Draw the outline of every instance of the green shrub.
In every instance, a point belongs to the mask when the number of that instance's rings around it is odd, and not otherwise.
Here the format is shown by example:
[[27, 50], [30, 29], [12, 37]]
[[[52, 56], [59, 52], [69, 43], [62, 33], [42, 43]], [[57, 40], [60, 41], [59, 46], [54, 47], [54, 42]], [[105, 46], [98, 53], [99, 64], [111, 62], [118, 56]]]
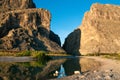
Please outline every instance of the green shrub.
[[44, 67], [47, 61], [46, 60], [44, 61], [34, 61], [30, 62], [31, 66], [36, 67]]
[[116, 53], [111, 54], [113, 53], [110, 54], [102, 55], [103, 57], [111, 59], [115, 59], [120, 60], [120, 54]]
[[45, 54], [47, 53], [44, 51], [33, 51], [31, 55], [33, 58], [37, 58], [38, 60], [42, 58], [45, 58], [47, 56]]
[[30, 56], [31, 55], [31, 51], [23, 51], [15, 54], [17, 55], [15, 56]]
[[11, 52], [9, 52], [1, 51], [0, 54], [0, 56], [14, 56], [17, 55]]

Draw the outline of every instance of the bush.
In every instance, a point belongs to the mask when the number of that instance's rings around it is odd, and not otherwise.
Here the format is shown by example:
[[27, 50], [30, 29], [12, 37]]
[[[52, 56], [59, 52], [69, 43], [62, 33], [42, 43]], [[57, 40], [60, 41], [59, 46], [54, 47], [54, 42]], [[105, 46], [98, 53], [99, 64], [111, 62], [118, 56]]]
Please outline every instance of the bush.
[[30, 56], [31, 55], [31, 51], [23, 51], [19, 53], [16, 53], [16, 56]]
[[47, 56], [45, 54], [47, 53], [44, 51], [33, 51], [31, 55], [32, 57], [38, 59], [38, 60], [42, 58], [45, 58]]

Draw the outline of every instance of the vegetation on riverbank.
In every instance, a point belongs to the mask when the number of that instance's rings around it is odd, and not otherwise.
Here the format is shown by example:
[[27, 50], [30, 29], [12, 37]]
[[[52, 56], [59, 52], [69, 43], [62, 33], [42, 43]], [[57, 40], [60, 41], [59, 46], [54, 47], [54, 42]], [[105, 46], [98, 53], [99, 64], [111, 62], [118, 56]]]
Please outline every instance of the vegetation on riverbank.
[[115, 54], [113, 55], [104, 55], [103, 57], [107, 58], [112, 59], [120, 60], [120, 54]]
[[9, 56], [22, 57], [26, 56], [30, 57], [28, 56], [33, 57], [33, 59], [42, 61], [50, 59], [52, 56], [68, 56], [68, 54], [64, 53], [48, 52], [44, 51], [18, 51], [20, 52], [12, 51], [1, 51], [0, 54], [0, 56]]
[[108, 53], [110, 54], [106, 53], [96, 53], [92, 54], [85, 55], [87, 56], [100, 56], [105, 58], [114, 59], [120, 60], [120, 53], [110, 53], [112, 54]]
[[13, 56], [18, 57], [29, 56], [34, 58], [32, 59], [43, 61], [41, 60], [46, 60], [50, 58], [45, 54], [49, 54], [47, 52], [43, 51], [28, 51], [14, 52], [9, 52], [11, 51], [7, 52], [3, 51], [1, 53], [0, 51], [0, 56]]

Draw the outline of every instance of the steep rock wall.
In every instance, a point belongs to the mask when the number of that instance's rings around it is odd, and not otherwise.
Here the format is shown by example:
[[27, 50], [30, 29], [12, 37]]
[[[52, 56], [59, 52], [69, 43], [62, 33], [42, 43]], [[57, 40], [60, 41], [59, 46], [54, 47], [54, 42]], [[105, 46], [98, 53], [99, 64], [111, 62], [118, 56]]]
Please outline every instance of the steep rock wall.
[[[79, 43], [75, 43], [78, 44], [80, 44], [79, 53], [83, 54], [81, 55], [91, 54], [106, 53], [110, 54], [108, 53], [120, 53], [120, 6], [118, 6], [107, 4], [99, 4], [97, 3], [92, 5], [89, 12], [86, 12], [83, 19], [82, 24], [79, 28], [81, 31], [81, 39]], [[71, 41], [68, 40], [68, 43], [71, 44]], [[72, 40], [73, 42], [77, 40]], [[71, 34], [75, 34], [74, 32]], [[68, 47], [71, 48], [71, 46]], [[71, 50], [74, 51], [74, 49]], [[68, 38], [69, 40], [69, 35]], [[77, 34], [76, 36], [78, 36]]]
[[80, 55], [79, 48], [80, 50], [80, 43], [81, 37], [81, 33], [80, 29], [76, 29], [76, 31], [75, 29], [72, 33], [71, 32], [65, 40], [65, 44], [64, 42], [63, 49], [68, 53], [74, 55]]

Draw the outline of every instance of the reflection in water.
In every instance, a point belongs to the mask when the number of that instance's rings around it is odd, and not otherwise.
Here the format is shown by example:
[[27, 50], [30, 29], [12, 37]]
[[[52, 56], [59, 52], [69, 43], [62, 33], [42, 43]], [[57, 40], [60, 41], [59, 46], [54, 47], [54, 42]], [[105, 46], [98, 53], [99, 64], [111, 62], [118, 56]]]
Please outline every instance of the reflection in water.
[[40, 80], [50, 79], [52, 78], [56, 78], [58, 77], [53, 75], [54, 73], [55, 72], [59, 70], [61, 64], [62, 64], [67, 60], [65, 59], [59, 59], [57, 60], [52, 60], [47, 63], [47, 64], [39, 74], [38, 76]]
[[58, 77], [59, 78], [65, 77], [66, 76], [65, 71], [63, 65], [61, 65], [60, 70], [58, 73], [59, 74]]
[[29, 80], [33, 80], [36, 79], [37, 72], [38, 73], [42, 71], [42, 66], [40, 66], [32, 65], [33, 61], [32, 63], [27, 63], [29, 62], [25, 63], [0, 63], [0, 76], [1, 80], [27, 80], [25, 79]]
[[[0, 80], [43, 80], [55, 78], [59, 78], [70, 75], [74, 74], [74, 71], [78, 71], [83, 72], [90, 70], [92, 70], [92, 69], [94, 65], [94, 68], [99, 66], [99, 63], [94, 61], [94, 60], [87, 59], [81, 58], [71, 58], [67, 59], [60, 59], [52, 60], [48, 62], [43, 64], [44, 63], [32, 61], [30, 62], [23, 62], [19, 63], [17, 62], [9, 63], [5, 62], [7, 63], [0, 62]], [[57, 71], [59, 72], [57, 76], [52, 75]]]
[[81, 72], [81, 64], [78, 62], [80, 62], [80, 58], [69, 58], [71, 59], [67, 59], [65, 63], [63, 65], [65, 69], [66, 73], [66, 75], [73, 75], [74, 73], [74, 71], [78, 71]]

